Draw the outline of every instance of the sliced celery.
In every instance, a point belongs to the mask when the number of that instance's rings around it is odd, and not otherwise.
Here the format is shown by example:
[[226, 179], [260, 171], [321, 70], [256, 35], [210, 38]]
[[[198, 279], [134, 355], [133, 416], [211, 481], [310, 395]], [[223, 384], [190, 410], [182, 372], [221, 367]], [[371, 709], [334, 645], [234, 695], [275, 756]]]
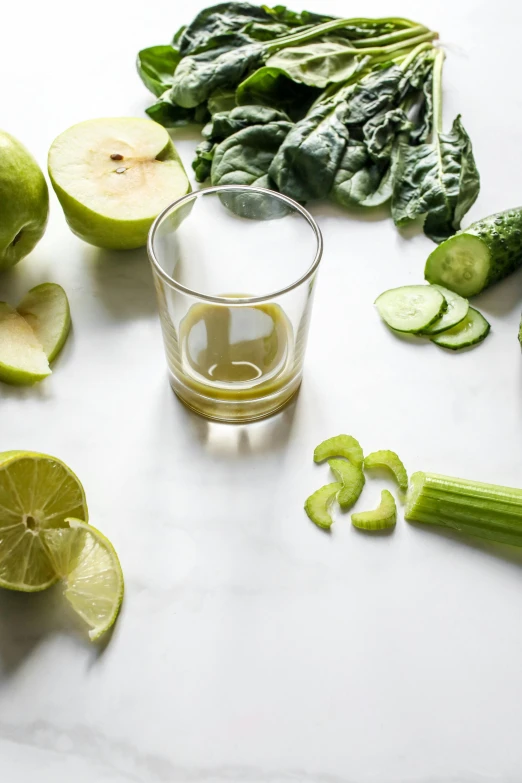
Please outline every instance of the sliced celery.
[[322, 487], [306, 499], [304, 508], [308, 516], [315, 524], [324, 529], [329, 529], [334, 522], [329, 512], [330, 507], [336, 496], [343, 486], [341, 482], [334, 482]]
[[368, 455], [364, 460], [364, 468], [386, 467], [393, 473], [401, 490], [406, 491], [408, 487], [408, 477], [404, 465], [396, 453], [389, 450], [379, 450]]
[[406, 520], [444, 526], [460, 532], [494, 541], [522, 547], [522, 490], [428, 473], [418, 472], [411, 476], [406, 502], [405, 515]]
[[388, 490], [383, 490], [381, 494], [381, 501], [379, 507], [372, 511], [357, 513], [351, 515], [352, 523], [357, 528], [371, 531], [387, 529], [394, 527], [396, 523], [396, 506], [394, 498]]
[[349, 460], [356, 466], [361, 467], [363, 463], [363, 451], [358, 441], [352, 436], [344, 434], [332, 437], [322, 442], [314, 451], [314, 461], [318, 463], [334, 457], [342, 457]]
[[365, 483], [365, 478], [362, 469], [345, 459], [329, 459], [328, 463], [337, 480], [342, 483], [342, 488], [337, 496], [337, 500], [342, 509], [349, 509], [357, 500], [361, 493]]

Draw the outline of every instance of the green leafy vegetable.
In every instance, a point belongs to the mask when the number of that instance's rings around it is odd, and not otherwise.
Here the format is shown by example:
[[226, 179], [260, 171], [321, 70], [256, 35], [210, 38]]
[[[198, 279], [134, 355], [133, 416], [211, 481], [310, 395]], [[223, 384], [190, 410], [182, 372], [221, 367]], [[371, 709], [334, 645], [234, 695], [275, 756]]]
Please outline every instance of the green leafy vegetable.
[[137, 64], [138, 71], [144, 83], [150, 91], [159, 97], [167, 90], [171, 87], [173, 80], [175, 70], [181, 58], [180, 51], [172, 46], [155, 46], [142, 50], [138, 53]]
[[[200, 122], [240, 106], [258, 105], [281, 111], [295, 124], [284, 134], [280, 125], [249, 133], [234, 141], [205, 136], [208, 143], [199, 145], [193, 165], [198, 179], [243, 184], [246, 180], [259, 181], [299, 201], [329, 198], [344, 206], [377, 206], [391, 199], [393, 217], [398, 226], [425, 215], [425, 233], [438, 242], [455, 232], [478, 193], [479, 181], [470, 142], [458, 116], [450, 133], [442, 133], [442, 52], [432, 44], [437, 34], [420, 24], [402, 18], [346, 19], [290, 10], [283, 6], [254, 6], [244, 2], [230, 2], [203, 9], [189, 25], [177, 32], [171, 45], [151, 47], [138, 54], [139, 75], [159, 100], [147, 110], [150, 117], [170, 127], [189, 122]], [[267, 169], [268, 154], [274, 155]], [[256, 156], [254, 145], [261, 144]], [[221, 164], [226, 159], [225, 173]]]
[[437, 243], [445, 240], [459, 228], [462, 218], [475, 201], [478, 195], [480, 184], [469, 138], [458, 115], [449, 134], [442, 134], [442, 113], [441, 76], [444, 53], [439, 51], [435, 60], [433, 87], [434, 112], [437, 119], [432, 143], [413, 146], [402, 141], [398, 145], [397, 164], [392, 203], [392, 215], [396, 225], [401, 226], [425, 214], [424, 232]]

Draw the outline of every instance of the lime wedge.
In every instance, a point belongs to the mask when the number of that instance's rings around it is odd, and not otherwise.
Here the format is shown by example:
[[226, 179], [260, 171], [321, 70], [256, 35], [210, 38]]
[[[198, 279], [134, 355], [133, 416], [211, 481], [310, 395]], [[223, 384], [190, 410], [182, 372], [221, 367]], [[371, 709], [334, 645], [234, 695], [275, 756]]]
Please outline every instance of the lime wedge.
[[55, 582], [58, 577], [42, 539], [42, 533], [45, 529], [62, 527], [70, 515], [88, 520], [88, 514], [84, 490], [78, 478], [63, 462], [44, 454], [22, 451], [0, 452], [0, 587], [29, 592], [43, 590]]
[[97, 530], [85, 522], [72, 518], [65, 521], [70, 527], [46, 530], [43, 534], [44, 541], [57, 574], [65, 580], [65, 596], [75, 610], [90, 627], [89, 636], [92, 641], [99, 639], [114, 623], [121, 607], [124, 590], [124, 580], [118, 557], [111, 543]]

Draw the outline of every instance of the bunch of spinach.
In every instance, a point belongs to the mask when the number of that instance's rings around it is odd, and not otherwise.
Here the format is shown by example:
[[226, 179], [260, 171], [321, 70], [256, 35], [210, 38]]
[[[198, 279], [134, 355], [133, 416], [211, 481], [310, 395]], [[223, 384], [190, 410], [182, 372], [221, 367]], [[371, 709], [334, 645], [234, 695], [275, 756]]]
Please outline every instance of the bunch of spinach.
[[147, 48], [138, 54], [138, 70], [144, 82], [159, 99], [147, 111], [152, 118], [168, 127], [191, 122], [207, 122], [193, 165], [198, 182], [210, 178], [213, 184], [254, 184], [275, 189], [301, 202], [329, 198], [346, 207], [380, 205], [390, 200], [394, 222], [400, 226], [425, 215], [424, 232], [438, 243], [457, 230], [463, 216], [478, 196], [479, 178], [468, 137], [458, 117], [449, 134], [442, 133], [442, 51], [432, 44], [437, 34], [406, 19], [344, 19], [290, 11], [283, 6], [268, 7], [233, 1], [203, 10], [190, 25], [177, 32], [171, 45]]

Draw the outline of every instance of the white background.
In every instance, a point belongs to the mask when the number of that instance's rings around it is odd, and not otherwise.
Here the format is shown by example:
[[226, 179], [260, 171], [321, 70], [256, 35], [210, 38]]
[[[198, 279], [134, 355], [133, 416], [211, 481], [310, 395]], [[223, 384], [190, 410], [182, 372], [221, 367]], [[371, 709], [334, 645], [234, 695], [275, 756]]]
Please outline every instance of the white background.
[[[222, 783], [518, 783], [522, 778], [522, 557], [519, 551], [464, 541], [399, 521], [392, 536], [372, 537], [353, 530], [348, 517], [338, 518], [330, 536], [316, 529], [301, 510], [305, 497], [328, 480], [328, 469], [312, 464], [313, 447], [324, 438], [345, 431], [359, 438], [366, 452], [383, 447], [398, 451], [409, 470], [428, 470], [517, 486], [522, 484], [521, 356], [516, 334], [522, 302], [522, 276], [515, 275], [476, 301], [492, 324], [492, 334], [480, 348], [458, 355], [393, 337], [380, 322], [371, 302], [386, 288], [422, 281], [423, 263], [433, 245], [424, 236], [401, 237], [389, 219], [355, 216], [325, 204], [312, 208], [326, 239], [302, 386], [297, 402], [276, 418], [244, 427], [210, 424], [185, 410], [169, 389], [151, 278], [144, 250], [122, 254], [97, 250], [71, 235], [53, 195], [49, 231], [33, 253], [0, 281], [0, 296], [14, 304], [29, 287], [49, 279], [64, 285], [71, 302], [75, 330], [50, 379], [33, 389], [0, 388], [0, 448], [46, 451], [67, 461], [85, 483], [93, 523], [112, 539], [122, 559], [127, 589], [124, 609], [106, 649], [88, 645], [85, 632], [62, 605], [59, 589], [35, 596], [0, 594], [0, 777], [11, 783]], [[62, 0], [5, 3], [0, 32], [0, 126], [24, 141], [43, 166], [53, 137], [73, 123], [97, 116], [141, 115], [150, 98], [134, 70], [137, 49], [167, 41], [204, 2], [93, 0], [82, 6]], [[483, 187], [470, 219], [519, 204], [522, 107], [518, 61], [522, 12], [513, 0], [416, 3], [412, 0], [309, 1], [309, 8], [339, 15], [407, 15], [439, 30], [448, 52], [444, 78], [446, 125], [459, 112], [472, 139]], [[182, 129], [173, 136], [188, 167], [198, 133]], [[376, 506], [382, 483], [369, 479], [358, 509]]]

